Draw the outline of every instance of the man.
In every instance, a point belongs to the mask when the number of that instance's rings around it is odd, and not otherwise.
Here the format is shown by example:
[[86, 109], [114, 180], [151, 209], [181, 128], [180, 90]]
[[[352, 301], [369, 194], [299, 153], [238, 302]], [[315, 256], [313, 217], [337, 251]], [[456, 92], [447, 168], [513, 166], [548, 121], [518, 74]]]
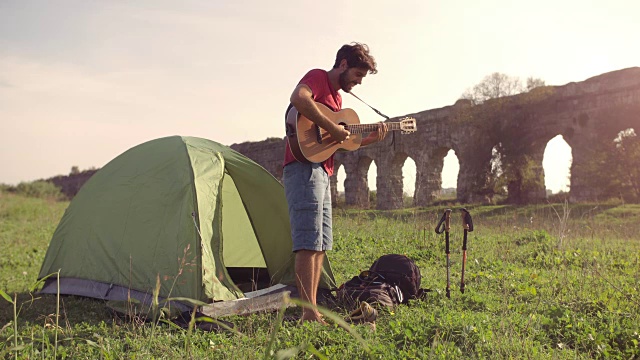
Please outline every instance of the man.
[[[295, 256], [296, 280], [300, 298], [315, 306], [319, 282], [321, 275], [325, 252], [333, 247], [331, 201], [329, 177], [334, 174], [334, 156], [321, 163], [304, 163], [296, 161], [287, 142], [285, 152], [283, 179], [289, 210]], [[335, 112], [341, 110], [342, 106], [341, 90], [348, 93], [369, 73], [377, 74], [376, 63], [365, 44], [353, 43], [341, 47], [337, 53], [333, 68], [328, 71], [317, 69], [311, 70], [302, 78], [290, 97], [291, 104], [301, 114], [331, 134], [334, 140], [341, 142], [350, 138], [350, 132], [342, 126], [334, 123], [321, 113], [316, 103], [322, 103]], [[377, 130], [361, 141], [364, 146], [383, 140], [387, 132], [386, 124], [380, 123]], [[321, 315], [316, 309], [303, 308], [302, 321], [317, 321], [323, 323]]]

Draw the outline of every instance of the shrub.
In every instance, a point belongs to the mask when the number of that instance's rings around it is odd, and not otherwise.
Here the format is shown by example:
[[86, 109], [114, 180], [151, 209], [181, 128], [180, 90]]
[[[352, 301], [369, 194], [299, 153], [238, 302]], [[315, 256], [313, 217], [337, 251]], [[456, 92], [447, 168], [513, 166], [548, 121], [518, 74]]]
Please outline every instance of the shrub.
[[377, 190], [371, 190], [369, 193], [369, 200], [371, 208], [375, 208], [377, 203]]
[[547, 201], [550, 203], [564, 203], [565, 201], [569, 201], [569, 193], [567, 192], [560, 191], [560, 192], [553, 194], [552, 194], [547, 197]]
[[36, 181], [32, 182], [22, 182], [15, 187], [15, 192], [18, 194], [29, 197], [42, 198], [59, 199], [63, 198], [63, 194], [61, 193], [61, 189], [52, 183], [44, 181]]
[[15, 188], [10, 185], [4, 184], [0, 184], [0, 193], [5, 193], [12, 192], [14, 189]]

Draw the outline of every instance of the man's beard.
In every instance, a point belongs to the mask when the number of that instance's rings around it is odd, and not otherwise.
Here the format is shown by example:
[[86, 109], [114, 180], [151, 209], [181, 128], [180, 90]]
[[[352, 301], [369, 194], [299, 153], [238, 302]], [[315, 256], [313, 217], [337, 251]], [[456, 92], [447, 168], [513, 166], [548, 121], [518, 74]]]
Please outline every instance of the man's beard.
[[339, 82], [340, 88], [344, 91], [348, 93], [350, 90], [348, 87], [349, 83], [347, 80], [347, 71], [343, 71], [339, 76]]

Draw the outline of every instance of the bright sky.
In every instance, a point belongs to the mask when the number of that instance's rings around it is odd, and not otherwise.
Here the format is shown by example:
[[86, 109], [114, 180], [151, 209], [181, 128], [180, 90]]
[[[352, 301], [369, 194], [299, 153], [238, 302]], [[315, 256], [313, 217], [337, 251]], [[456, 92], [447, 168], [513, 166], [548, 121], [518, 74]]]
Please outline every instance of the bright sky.
[[[398, 116], [453, 104], [465, 90], [495, 71], [522, 78], [535, 76], [554, 86], [582, 80], [605, 72], [640, 65], [640, 48], [632, 42], [640, 33], [640, 3], [626, 0], [588, 1], [543, 0], [530, 2], [508, 0], [462, 1], [376, 1], [223, 1], [167, 0], [107, 1], [67, 0], [53, 1], [1, 0], [0, 11], [0, 183], [12, 184], [68, 173], [73, 165], [82, 169], [101, 167], [124, 151], [143, 142], [168, 135], [198, 136], [226, 144], [283, 136], [283, 114], [291, 91], [303, 74], [311, 68], [331, 68], [338, 47], [352, 41], [367, 42], [378, 62], [379, 74], [368, 76], [354, 92], [389, 116]], [[346, 95], [343, 106], [355, 108], [364, 123], [378, 121], [378, 116]], [[548, 161], [547, 178], [566, 177], [566, 165], [553, 160]], [[457, 171], [452, 161], [446, 160], [443, 187], [454, 187]]]

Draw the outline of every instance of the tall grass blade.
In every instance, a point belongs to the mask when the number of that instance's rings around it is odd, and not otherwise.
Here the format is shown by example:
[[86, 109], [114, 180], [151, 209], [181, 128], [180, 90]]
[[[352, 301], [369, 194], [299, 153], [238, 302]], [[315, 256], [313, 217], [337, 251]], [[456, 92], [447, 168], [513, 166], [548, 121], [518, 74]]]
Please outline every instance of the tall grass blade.
[[12, 303], [13, 303], [12, 299], [11, 298], [7, 293], [0, 289], [0, 296], [2, 296], [7, 302]]
[[17, 316], [17, 294], [15, 294], [14, 297], [13, 305], [14, 319], [14, 346], [16, 350], [16, 351], [15, 355], [17, 360], [18, 356], [18, 337]]
[[265, 350], [263, 359], [268, 360], [271, 356], [272, 348], [275, 341], [276, 334], [277, 334], [280, 328], [284, 318], [284, 314], [289, 303], [292, 300], [286, 293], [283, 297], [283, 303], [278, 313], [275, 325], [269, 337], [269, 341], [268, 342]]
[[313, 345], [309, 344], [308, 343], [306, 350], [317, 357], [318, 359], [323, 360], [328, 360], [328, 357], [318, 351]]
[[304, 301], [297, 299], [288, 299], [293, 303], [299, 306], [308, 308], [309, 309], [317, 309], [320, 313], [333, 321], [348, 332], [351, 336], [355, 338], [369, 356], [371, 358], [373, 358], [369, 347], [367, 343], [355, 330], [355, 329], [337, 314], [327, 309], [320, 306], [314, 306]]
[[60, 272], [61, 268], [57, 272], [57, 280], [56, 278], [57, 284], [56, 305], [56, 325], [54, 331], [55, 331], [54, 340], [54, 358], [57, 358], [58, 337], [59, 321], [60, 299]]

